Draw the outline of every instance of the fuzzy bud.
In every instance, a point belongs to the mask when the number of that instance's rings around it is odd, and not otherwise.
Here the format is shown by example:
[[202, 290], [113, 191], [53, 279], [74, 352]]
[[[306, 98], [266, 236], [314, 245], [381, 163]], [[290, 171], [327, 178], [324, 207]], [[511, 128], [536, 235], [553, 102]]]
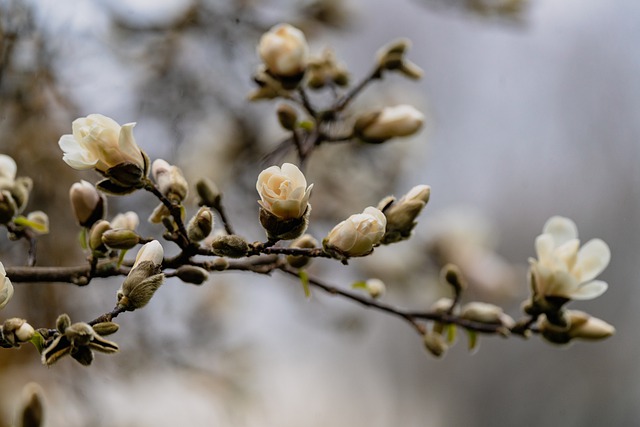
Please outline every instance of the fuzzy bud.
[[21, 343], [27, 342], [33, 338], [35, 331], [33, 327], [23, 319], [17, 318], [10, 318], [3, 323], [1, 328], [2, 336], [6, 342], [15, 347], [19, 347]]
[[122, 229], [135, 230], [139, 224], [139, 218], [136, 212], [130, 211], [124, 213], [120, 213], [115, 216], [110, 222], [113, 229]]
[[153, 240], [142, 247], [139, 251], [133, 266], [117, 294], [118, 305], [130, 311], [144, 307], [149, 301], [155, 292], [163, 282], [164, 278], [161, 268], [164, 254], [162, 246], [157, 240]]
[[211, 243], [214, 254], [221, 257], [240, 258], [246, 256], [249, 248], [248, 243], [241, 237], [237, 235], [222, 235], [215, 238]]
[[453, 264], [449, 263], [444, 266], [441, 270], [441, 280], [451, 286], [456, 294], [459, 294], [467, 288], [467, 283], [459, 267]]
[[379, 49], [376, 55], [377, 64], [380, 70], [394, 70], [399, 72], [412, 79], [420, 79], [423, 74], [423, 70], [415, 64], [407, 59], [405, 57], [407, 51], [411, 46], [411, 41], [405, 38], [396, 40], [385, 45]]
[[163, 159], [156, 159], [153, 163], [151, 168], [152, 174], [160, 192], [172, 202], [182, 202], [186, 197], [188, 193], [188, 184], [182, 173], [181, 169], [176, 166], [171, 165]]
[[220, 206], [222, 194], [214, 182], [207, 178], [202, 178], [196, 182], [196, 190], [199, 197], [198, 204], [200, 206], [207, 206], [216, 209]]
[[[309, 234], [304, 234], [292, 242], [289, 247], [294, 248], [310, 249], [318, 247], [319, 243], [314, 237]], [[285, 258], [291, 267], [298, 268], [302, 268], [309, 264], [311, 258], [301, 255], [289, 255]]]
[[442, 335], [435, 333], [426, 333], [423, 337], [423, 341], [425, 349], [433, 355], [438, 358], [444, 355], [444, 354], [448, 349], [448, 345]]
[[277, 109], [277, 114], [278, 120], [281, 126], [286, 130], [292, 131], [295, 130], [296, 125], [298, 116], [296, 111], [293, 107], [288, 104], [280, 104]]
[[69, 197], [71, 202], [71, 206], [76, 220], [80, 226], [90, 228], [97, 221], [104, 218], [105, 208], [105, 199], [92, 184], [83, 180], [72, 185], [69, 191]]
[[229, 261], [225, 258], [216, 258], [210, 262], [210, 268], [215, 271], [223, 271], [227, 270], [229, 266]]
[[565, 314], [566, 324], [564, 327], [550, 322], [545, 315], [541, 315], [538, 324], [542, 336], [548, 341], [555, 344], [566, 344], [575, 339], [579, 339], [591, 341], [606, 339], [615, 333], [615, 328], [602, 320], [591, 316], [585, 312], [574, 310], [566, 310]]
[[265, 230], [269, 241], [289, 240], [294, 239], [302, 235], [307, 230], [311, 206], [307, 203], [307, 209], [302, 217], [296, 218], [283, 219], [273, 214], [262, 207], [259, 210], [259, 219], [262, 226]]
[[187, 225], [187, 234], [190, 241], [194, 242], [198, 242], [206, 238], [211, 232], [213, 228], [213, 224], [214, 220], [212, 212], [208, 208], [203, 206], [199, 210], [192, 218]]
[[510, 328], [514, 326], [515, 322], [511, 317], [504, 313], [503, 309], [495, 305], [481, 302], [471, 302], [462, 307], [460, 317], [466, 319], [480, 323], [501, 325], [506, 328]]
[[192, 283], [190, 284], [200, 285], [209, 279], [209, 274], [206, 270], [200, 267], [188, 265], [184, 265], [179, 267], [176, 271], [176, 276], [186, 283]]
[[[416, 225], [415, 219], [419, 214], [430, 198], [430, 187], [427, 185], [416, 185], [409, 192], [396, 202], [386, 203], [383, 209], [387, 222], [385, 234], [382, 243], [387, 244], [393, 243], [407, 239], [411, 236], [412, 231]], [[386, 198], [381, 201], [379, 205], [385, 203]]]

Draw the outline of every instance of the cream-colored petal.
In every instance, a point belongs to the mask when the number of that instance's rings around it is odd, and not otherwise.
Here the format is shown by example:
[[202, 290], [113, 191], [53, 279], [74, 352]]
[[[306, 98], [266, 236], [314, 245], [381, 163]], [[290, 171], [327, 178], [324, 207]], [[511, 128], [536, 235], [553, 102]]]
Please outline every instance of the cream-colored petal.
[[543, 233], [551, 234], [554, 240], [555, 246], [559, 246], [567, 241], [578, 237], [577, 225], [569, 218], [558, 216], [552, 216], [545, 224], [543, 228]]
[[289, 163], [284, 163], [281, 169], [283, 174], [287, 176], [292, 182], [295, 187], [301, 187], [306, 188], [307, 186], [306, 178], [299, 168], [293, 164]]
[[1, 279], [4, 282], [0, 286], [0, 309], [4, 308], [12, 297], [14, 292], [13, 286], [11, 282], [6, 276]]
[[142, 155], [133, 135], [133, 129], [136, 124], [137, 123], [133, 122], [122, 125], [119, 136], [118, 142], [119, 148], [128, 158], [131, 163], [138, 165], [141, 169], [144, 168], [144, 160]]
[[375, 218], [378, 223], [381, 224], [382, 227], [386, 227], [387, 220], [385, 215], [378, 209], [374, 207], [368, 206], [362, 213], [370, 215]]
[[283, 219], [299, 218], [302, 214], [298, 200], [276, 200], [271, 206], [270, 211], [275, 215]]
[[61, 137], [58, 143], [63, 152], [63, 160], [70, 166], [78, 170], [84, 170], [93, 168], [98, 162], [99, 159], [90, 152], [84, 149], [76, 140], [72, 135], [68, 134]]
[[576, 263], [580, 243], [578, 239], [572, 239], [555, 248], [554, 255], [560, 262], [562, 270], [570, 271]]
[[572, 292], [571, 297], [572, 299], [581, 300], [586, 300], [595, 298], [603, 294], [607, 290], [608, 286], [606, 282], [598, 280], [594, 280], [586, 283], [581, 284], [577, 289]]
[[17, 172], [17, 165], [13, 158], [9, 156], [4, 154], [0, 154], [0, 177], [6, 178], [10, 180], [14, 180]]
[[590, 281], [599, 275], [608, 266], [611, 257], [610, 250], [607, 244], [600, 239], [592, 239], [584, 245], [579, 251], [577, 255], [577, 260], [572, 272], [577, 279], [581, 282]]
[[563, 271], [552, 271], [550, 275], [542, 279], [544, 282], [544, 296], [553, 296], [569, 298], [573, 298], [573, 295], [579, 284], [576, 279], [567, 272]]
[[537, 236], [535, 240], [535, 249], [537, 258], [541, 264], [548, 265], [552, 263], [553, 256], [553, 252], [555, 248], [553, 236], [549, 234], [542, 234]]

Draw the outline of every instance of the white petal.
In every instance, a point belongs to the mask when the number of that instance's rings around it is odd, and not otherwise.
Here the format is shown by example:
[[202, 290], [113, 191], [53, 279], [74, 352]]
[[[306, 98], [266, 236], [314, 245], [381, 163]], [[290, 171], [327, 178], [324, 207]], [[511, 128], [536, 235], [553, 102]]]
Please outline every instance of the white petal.
[[535, 249], [537, 257], [541, 264], [548, 266], [552, 263], [553, 256], [553, 252], [555, 247], [553, 237], [549, 234], [542, 234], [537, 236], [535, 240]]
[[141, 169], [144, 168], [144, 160], [139, 148], [136, 143], [135, 139], [133, 135], [133, 129], [136, 123], [127, 123], [121, 127], [119, 136], [119, 140], [118, 144], [120, 149], [129, 159], [132, 163], [138, 165]]
[[69, 166], [79, 170], [91, 169], [98, 162], [98, 158], [81, 146], [72, 135], [68, 134], [62, 136], [58, 142], [59, 146], [64, 152], [63, 159]]
[[4, 154], [0, 154], [0, 177], [9, 178], [7, 179], [13, 180], [15, 179], [17, 168], [16, 162], [9, 156]]
[[281, 169], [282, 173], [288, 177], [293, 183], [295, 187], [301, 187], [306, 188], [307, 186], [306, 179], [304, 175], [296, 165], [289, 163], [284, 163]]
[[554, 251], [554, 255], [560, 262], [561, 266], [558, 267], [567, 271], [572, 269], [576, 262], [577, 258], [578, 250], [580, 246], [580, 243], [578, 239], [572, 239], [557, 247]]
[[572, 292], [571, 297], [572, 299], [581, 300], [586, 300], [595, 298], [603, 294], [607, 290], [608, 286], [606, 282], [598, 280], [594, 280], [586, 283], [581, 284], [577, 289]]
[[611, 257], [610, 250], [607, 244], [600, 239], [592, 239], [583, 246], [578, 253], [577, 261], [572, 272], [577, 277], [580, 282], [585, 282], [591, 280], [596, 277], [608, 266]]
[[578, 233], [576, 224], [569, 218], [558, 216], [553, 216], [545, 224], [543, 228], [543, 233], [552, 235], [556, 247], [564, 243], [569, 240], [578, 238]]

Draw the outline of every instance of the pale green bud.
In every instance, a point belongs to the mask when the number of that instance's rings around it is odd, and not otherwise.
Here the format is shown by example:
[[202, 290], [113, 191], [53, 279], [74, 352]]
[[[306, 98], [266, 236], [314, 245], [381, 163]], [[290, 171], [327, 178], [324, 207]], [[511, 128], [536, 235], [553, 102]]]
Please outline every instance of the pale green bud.
[[296, 110], [291, 105], [287, 104], [280, 104], [277, 108], [277, 114], [278, 120], [281, 126], [286, 130], [292, 131], [295, 130], [298, 115]]
[[133, 248], [140, 242], [140, 238], [136, 232], [128, 229], [111, 229], [105, 231], [102, 235], [102, 240], [103, 244], [112, 249], [123, 250], [127, 250]]
[[453, 264], [447, 263], [441, 270], [441, 277], [442, 281], [450, 285], [454, 290], [457, 295], [466, 289], [468, 285], [459, 267]]
[[93, 225], [90, 231], [89, 236], [89, 246], [93, 251], [98, 252], [106, 252], [107, 249], [102, 240], [102, 237], [105, 232], [111, 229], [111, 226], [109, 222], [105, 220], [100, 220]]
[[49, 217], [45, 212], [41, 211], [32, 211], [27, 216], [27, 220], [31, 223], [29, 226], [30, 229], [37, 234], [45, 234], [49, 233]]
[[198, 194], [199, 198], [198, 203], [199, 206], [207, 206], [216, 209], [220, 206], [222, 194], [215, 183], [211, 180], [207, 178], [202, 178], [196, 182], [196, 190]]
[[425, 349], [433, 355], [438, 358], [444, 355], [444, 354], [448, 349], [448, 345], [446, 341], [441, 334], [435, 333], [426, 333], [423, 337], [423, 341]]

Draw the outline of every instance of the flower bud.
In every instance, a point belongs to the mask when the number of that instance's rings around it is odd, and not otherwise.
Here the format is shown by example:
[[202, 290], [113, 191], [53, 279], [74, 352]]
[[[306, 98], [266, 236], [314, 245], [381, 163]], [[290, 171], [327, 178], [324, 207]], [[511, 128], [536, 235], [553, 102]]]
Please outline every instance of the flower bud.
[[140, 238], [136, 232], [128, 229], [108, 229], [101, 235], [102, 243], [111, 249], [122, 250], [127, 250], [133, 248], [140, 242]]
[[284, 219], [300, 218], [305, 214], [313, 184], [307, 186], [307, 182], [304, 175], [297, 166], [289, 163], [284, 163], [281, 168], [277, 166], [272, 166], [264, 170], [259, 174], [256, 185], [256, 188], [261, 198], [258, 202], [265, 210], [279, 218]]
[[215, 271], [223, 271], [227, 270], [229, 266], [229, 261], [225, 258], [216, 258], [209, 263], [211, 269]]
[[406, 51], [411, 47], [411, 42], [407, 39], [399, 39], [388, 44], [379, 49], [376, 55], [377, 62], [379, 70], [395, 70], [400, 72], [411, 79], [420, 79], [423, 74], [423, 70], [415, 64], [405, 58]]
[[39, 427], [44, 424], [43, 417], [44, 419], [43, 390], [37, 383], [32, 382], [27, 384], [26, 384], [22, 390], [22, 406], [19, 424], [22, 427]]
[[162, 265], [164, 254], [162, 245], [157, 240], [153, 240], [142, 247], [139, 251], [133, 266], [117, 294], [118, 306], [130, 311], [141, 308], [145, 306], [162, 283], [164, 279], [164, 275], [162, 272]]
[[69, 190], [69, 197], [71, 202], [71, 206], [76, 220], [80, 226], [90, 228], [97, 221], [104, 218], [105, 208], [105, 199], [97, 190], [93, 185], [86, 181], [82, 180], [78, 183], [74, 183]]
[[[412, 231], [416, 225], [415, 219], [419, 214], [428, 201], [430, 196], [430, 187], [427, 185], [419, 185], [414, 187], [396, 203], [387, 204], [383, 211], [387, 220], [387, 224], [385, 234], [382, 243], [387, 244], [393, 243], [407, 239], [411, 236]], [[385, 199], [379, 203], [382, 204]]]
[[4, 308], [12, 297], [14, 292], [13, 286], [10, 280], [6, 275], [6, 271], [3, 264], [0, 261], [0, 309]]
[[8, 224], [18, 212], [18, 207], [14, 199], [9, 190], [0, 190], [0, 224]]
[[459, 267], [453, 264], [448, 263], [441, 270], [441, 277], [442, 281], [448, 284], [453, 288], [455, 293], [459, 294], [467, 288], [467, 283]]
[[288, 104], [280, 104], [277, 109], [277, 114], [278, 120], [281, 126], [286, 130], [292, 131], [295, 130], [296, 125], [298, 116], [296, 111], [293, 107]]
[[13, 186], [10, 191], [12, 196], [16, 203], [17, 209], [17, 213], [21, 213], [27, 205], [30, 193], [33, 187], [33, 182], [31, 178], [27, 177], [18, 177], [15, 181]]
[[93, 326], [94, 331], [101, 336], [105, 336], [110, 335], [116, 333], [119, 329], [119, 325], [110, 321], [105, 322], [101, 322], [94, 325]]
[[35, 233], [41, 235], [49, 233], [49, 217], [45, 212], [41, 211], [33, 211], [28, 214], [26, 218], [28, 222], [26, 225]]
[[102, 237], [105, 232], [111, 229], [111, 226], [109, 222], [105, 220], [100, 220], [93, 225], [89, 233], [89, 246], [92, 251], [97, 252], [106, 252], [107, 249], [102, 240]]
[[504, 313], [503, 309], [495, 305], [481, 302], [471, 302], [462, 307], [460, 317], [466, 319], [480, 323], [491, 324], [495, 324], [503, 326], [506, 328], [511, 328], [515, 325], [515, 321], [511, 317]]
[[179, 267], [176, 271], [176, 276], [186, 283], [192, 283], [190, 284], [200, 285], [209, 279], [209, 274], [206, 270], [200, 267], [188, 265], [184, 265]]
[[[304, 234], [292, 242], [289, 246], [291, 248], [295, 248], [310, 249], [318, 247], [319, 243], [314, 237], [309, 234]], [[300, 255], [288, 255], [286, 259], [290, 266], [296, 268], [302, 268], [309, 264], [311, 258], [306, 256]]]
[[303, 216], [299, 218], [295, 218], [283, 219], [273, 214], [267, 210], [261, 207], [259, 210], [259, 219], [262, 226], [265, 230], [267, 234], [268, 240], [273, 242], [281, 240], [289, 240], [294, 239], [302, 235], [306, 230], [308, 226], [308, 221], [311, 209], [310, 204], [307, 204], [307, 208]]
[[110, 222], [112, 229], [122, 229], [135, 230], [139, 224], [139, 218], [137, 212], [129, 211], [125, 213], [120, 213], [115, 216]]
[[372, 207], [368, 207], [360, 214], [352, 215], [346, 220], [335, 226], [323, 241], [323, 250], [336, 258], [343, 258], [365, 256], [373, 251], [374, 246], [378, 245], [384, 234], [386, 223], [386, 219], [383, 213], [377, 209]]
[[196, 190], [198, 194], [199, 198], [198, 203], [199, 206], [207, 206], [215, 209], [219, 208], [221, 201], [222, 194], [219, 190], [217, 186], [214, 182], [207, 178], [202, 178], [196, 182]]
[[366, 289], [370, 296], [375, 299], [383, 295], [386, 291], [386, 287], [383, 281], [379, 279], [375, 278], [369, 278], [365, 283]]
[[[455, 310], [454, 304], [454, 300], [450, 298], [441, 298], [431, 305], [430, 310], [437, 314], [443, 314], [448, 313]], [[432, 330], [434, 333], [441, 334], [443, 333], [446, 325], [443, 323], [435, 321], [433, 324]]]
[[425, 118], [423, 114], [412, 106], [408, 105], [396, 105], [398, 106], [388, 107], [360, 116], [356, 121], [354, 125], [354, 134], [364, 142], [377, 144], [384, 142], [389, 139], [396, 137], [410, 136], [417, 132], [423, 125]]
[[15, 347], [19, 347], [21, 343], [27, 342], [33, 338], [35, 331], [33, 327], [23, 319], [17, 318], [10, 318], [3, 323], [1, 328], [2, 336], [6, 342]]
[[615, 333], [615, 328], [602, 320], [591, 316], [585, 312], [574, 310], [565, 310], [566, 325], [562, 326], [550, 322], [546, 315], [541, 315], [538, 322], [538, 326], [542, 336], [548, 341], [555, 344], [566, 344], [575, 339], [579, 339], [591, 341], [599, 340], [607, 338], [611, 336]]
[[238, 258], [246, 256], [249, 248], [248, 243], [241, 237], [237, 235], [222, 235], [215, 238], [212, 242], [212, 250], [215, 255], [223, 257]]
[[435, 333], [427, 333], [423, 335], [423, 342], [426, 350], [436, 357], [442, 357], [448, 349], [448, 345], [442, 335]]
[[198, 242], [206, 238], [211, 232], [213, 228], [213, 223], [214, 221], [212, 212], [208, 208], [203, 206], [199, 210], [189, 222], [187, 226], [187, 234], [190, 241], [194, 242]]
[[17, 164], [13, 158], [5, 154], [0, 154], [0, 178], [9, 180], [10, 181], [14, 181], [16, 176], [17, 170]]
[[280, 24], [273, 27], [266, 33], [262, 35], [257, 50], [258, 54], [266, 67], [268, 73], [280, 80], [286, 88], [291, 89], [296, 87], [304, 75], [307, 66], [308, 58], [308, 46], [304, 34], [298, 29], [288, 24]]
[[171, 165], [164, 160], [158, 159], [153, 162], [151, 169], [152, 174], [160, 192], [172, 202], [182, 202], [186, 197], [188, 193], [188, 185], [186, 180], [183, 175], [181, 170], [176, 166]]

